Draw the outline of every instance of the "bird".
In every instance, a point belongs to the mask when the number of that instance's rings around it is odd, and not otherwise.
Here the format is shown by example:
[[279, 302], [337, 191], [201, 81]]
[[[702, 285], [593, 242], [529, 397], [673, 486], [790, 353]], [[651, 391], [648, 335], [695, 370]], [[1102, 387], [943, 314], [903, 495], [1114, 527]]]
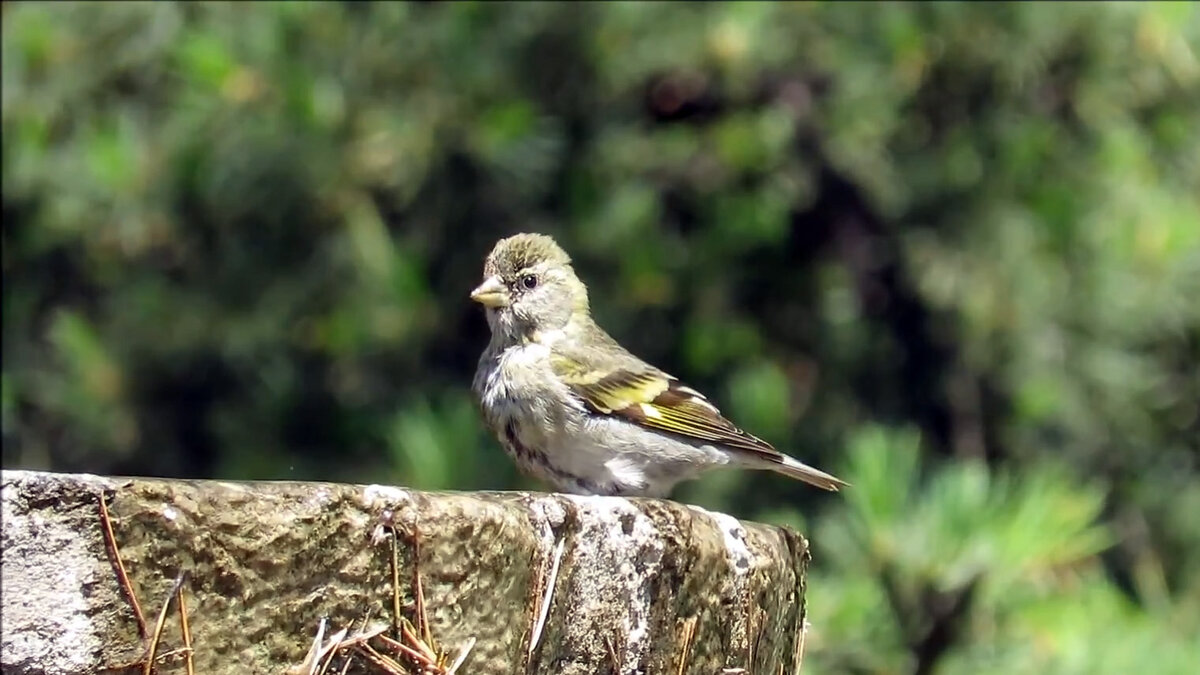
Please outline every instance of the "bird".
[[477, 367], [471, 387], [485, 423], [521, 471], [570, 494], [636, 497], [666, 497], [681, 482], [720, 467], [770, 470], [833, 492], [849, 484], [783, 453], [735, 425], [703, 394], [630, 353], [592, 320], [587, 287], [576, 275], [569, 256], [550, 235], [521, 233], [499, 240], [484, 261], [483, 281], [470, 294], [470, 299], [483, 306], [491, 335]]

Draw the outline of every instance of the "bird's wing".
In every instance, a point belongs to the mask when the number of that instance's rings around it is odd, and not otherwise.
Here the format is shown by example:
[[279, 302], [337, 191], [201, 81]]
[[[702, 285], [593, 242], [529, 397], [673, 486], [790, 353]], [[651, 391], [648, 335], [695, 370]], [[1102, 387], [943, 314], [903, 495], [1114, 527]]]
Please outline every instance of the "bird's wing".
[[740, 429], [723, 416], [718, 409], [699, 392], [681, 383], [677, 379], [646, 364], [614, 345], [619, 352], [606, 349], [589, 352], [559, 348], [552, 351], [551, 360], [553, 371], [585, 404], [594, 414], [617, 417], [650, 429], [670, 432], [688, 438], [750, 452], [773, 461], [783, 461], [783, 456], [768, 443]]

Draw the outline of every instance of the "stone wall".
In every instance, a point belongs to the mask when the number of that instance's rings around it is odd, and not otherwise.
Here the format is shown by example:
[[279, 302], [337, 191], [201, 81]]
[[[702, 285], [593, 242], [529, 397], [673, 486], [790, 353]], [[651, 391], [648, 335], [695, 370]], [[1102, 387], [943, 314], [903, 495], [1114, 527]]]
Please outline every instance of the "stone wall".
[[[138, 673], [153, 641], [157, 673], [189, 672], [179, 604], [186, 611], [192, 672], [205, 674], [313, 672], [339, 672], [348, 657], [352, 672], [387, 673], [442, 652], [440, 670], [474, 674], [527, 673], [796, 673], [803, 647], [805, 540], [794, 533], [667, 501], [529, 493], [424, 493], [389, 487], [318, 483], [185, 481], [3, 471], [2, 653], [3, 673], [97, 673], [127, 663]], [[107, 519], [121, 566], [105, 534]], [[137, 598], [144, 618], [139, 623], [130, 595]], [[319, 630], [323, 649], [314, 649]]]

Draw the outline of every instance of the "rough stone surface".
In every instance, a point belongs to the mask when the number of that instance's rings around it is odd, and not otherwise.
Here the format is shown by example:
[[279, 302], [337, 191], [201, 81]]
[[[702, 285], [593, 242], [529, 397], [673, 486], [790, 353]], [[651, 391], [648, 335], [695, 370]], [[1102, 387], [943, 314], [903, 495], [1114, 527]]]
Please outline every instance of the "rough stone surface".
[[[711, 674], [739, 668], [748, 673], [796, 673], [804, 613], [803, 598], [807, 543], [794, 533], [667, 501], [520, 493], [425, 493], [381, 486], [278, 482], [246, 483], [111, 478], [4, 470], [0, 484], [3, 496], [1, 665], [4, 673], [96, 673], [137, 660], [142, 651], [133, 612], [121, 589], [102, 535], [98, 496], [106, 493], [118, 548], [148, 621], [152, 625], [178, 574], [186, 571], [185, 593], [197, 674], [280, 673], [302, 662], [323, 617], [332, 631], [369, 621], [389, 624], [392, 614], [391, 538], [372, 543], [371, 535], [388, 512], [399, 530], [401, 612], [412, 619], [415, 607], [414, 562], [419, 570], [433, 636], [453, 655], [472, 637], [477, 640], [460, 674], [541, 673], [679, 673], [686, 624], [696, 625], [683, 672]], [[559, 563], [543, 631], [531, 654], [530, 639], [556, 559]], [[164, 632], [160, 653], [182, 646], [176, 612]], [[159, 664], [158, 673], [185, 672], [177, 659]]]

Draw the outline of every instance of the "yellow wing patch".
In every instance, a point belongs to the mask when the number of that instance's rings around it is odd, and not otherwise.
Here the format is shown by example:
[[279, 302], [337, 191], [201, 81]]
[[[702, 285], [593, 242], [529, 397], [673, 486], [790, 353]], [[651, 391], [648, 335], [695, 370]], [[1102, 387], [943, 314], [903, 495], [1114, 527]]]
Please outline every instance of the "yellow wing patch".
[[599, 374], [566, 357], [559, 357], [552, 360], [555, 372], [592, 411], [599, 414], [617, 416], [645, 427], [677, 434], [690, 438], [754, 452], [774, 459], [781, 456], [771, 445], [741, 430], [721, 415], [720, 411], [696, 391], [681, 384], [671, 376], [654, 370], [636, 372], [621, 370]]

